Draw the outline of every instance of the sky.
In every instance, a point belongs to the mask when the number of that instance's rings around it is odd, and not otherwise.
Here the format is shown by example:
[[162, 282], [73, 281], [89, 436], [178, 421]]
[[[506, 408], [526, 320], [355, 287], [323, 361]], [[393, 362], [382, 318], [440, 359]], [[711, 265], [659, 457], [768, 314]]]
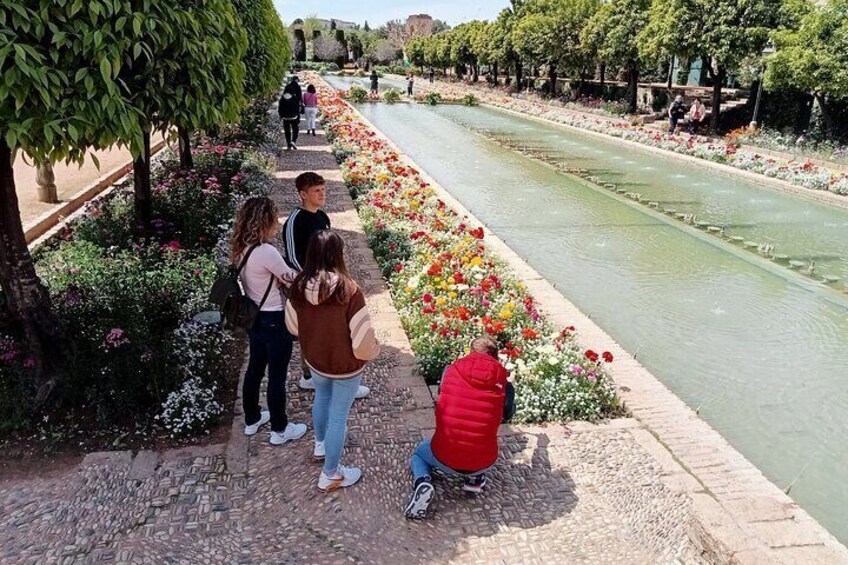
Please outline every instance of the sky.
[[503, 8], [509, 5], [509, 0], [442, 1], [430, 2], [419, 0], [379, 0], [353, 1], [309, 0], [305, 1], [287, 0], [273, 0], [286, 25], [296, 18], [304, 18], [311, 14], [316, 14], [319, 18], [344, 20], [362, 24], [366, 19], [371, 27], [377, 27], [389, 20], [396, 19], [405, 20], [408, 15], [424, 13], [430, 15], [435, 19], [440, 19], [452, 26], [475, 19], [493, 20]]

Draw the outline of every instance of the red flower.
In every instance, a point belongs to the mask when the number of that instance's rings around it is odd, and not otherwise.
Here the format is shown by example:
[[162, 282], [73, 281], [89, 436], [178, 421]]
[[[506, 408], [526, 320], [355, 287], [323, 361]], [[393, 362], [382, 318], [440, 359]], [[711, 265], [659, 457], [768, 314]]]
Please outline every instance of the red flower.
[[397, 272], [401, 272], [403, 269], [403, 265], [400, 263], [399, 263], [395, 265], [394, 270]]
[[522, 331], [522, 336], [526, 339], [530, 340], [535, 339], [538, 337], [538, 332], [537, 332], [531, 328], [524, 328]]
[[436, 262], [437, 263], [434, 263], [428, 268], [427, 273], [428, 276], [437, 276], [441, 274], [442, 272], [442, 268], [440, 263]]
[[592, 350], [587, 350], [584, 354], [586, 358], [592, 362], [597, 362], [599, 358], [598, 354]]
[[607, 363], [612, 363], [614, 359], [614, 358], [611, 352], [607, 351], [606, 351], [602, 353], [602, 355], [603, 361]]
[[468, 230], [468, 233], [473, 237], [477, 239], [481, 239], [481, 241], [484, 237], [484, 232], [482, 227], [479, 227], [475, 229]]
[[432, 294], [428, 293], [426, 293], [422, 296], [422, 300], [427, 303], [429, 303], [433, 301], [433, 297]]

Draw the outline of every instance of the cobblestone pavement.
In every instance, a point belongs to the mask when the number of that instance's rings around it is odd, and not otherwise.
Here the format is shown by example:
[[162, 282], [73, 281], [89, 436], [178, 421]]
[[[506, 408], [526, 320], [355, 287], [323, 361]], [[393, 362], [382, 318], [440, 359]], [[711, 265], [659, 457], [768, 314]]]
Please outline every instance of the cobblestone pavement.
[[[128, 562], [141, 563], [565, 563], [620, 564], [695, 562], [688, 539], [690, 501], [664, 484], [662, 468], [636, 439], [644, 431], [631, 419], [598, 426], [503, 428], [500, 460], [491, 475], [490, 487], [480, 496], [467, 495], [448, 479], [439, 479], [431, 520], [409, 523], [400, 512], [409, 490], [408, 458], [417, 442], [433, 428], [432, 399], [424, 382], [413, 374], [409, 346], [370, 252], [336, 165], [322, 137], [301, 137], [301, 150], [282, 155], [275, 196], [284, 215], [296, 202], [293, 177], [302, 170], [315, 170], [328, 178], [328, 207], [334, 226], [346, 236], [349, 266], [366, 291], [385, 352], [367, 368], [364, 382], [373, 389], [369, 398], [357, 401], [352, 410], [345, 462], [363, 468], [362, 483], [344, 491], [324, 496], [314, 486], [321, 467], [311, 461], [311, 435], [282, 447], [272, 447], [264, 430], [246, 442], [233, 436], [245, 446], [246, 473], [227, 467], [228, 447], [223, 445], [166, 452], [92, 454], [77, 468], [58, 478], [0, 482], [0, 563]], [[310, 423], [311, 394], [297, 389], [299, 358], [291, 363], [288, 412], [293, 420]]]

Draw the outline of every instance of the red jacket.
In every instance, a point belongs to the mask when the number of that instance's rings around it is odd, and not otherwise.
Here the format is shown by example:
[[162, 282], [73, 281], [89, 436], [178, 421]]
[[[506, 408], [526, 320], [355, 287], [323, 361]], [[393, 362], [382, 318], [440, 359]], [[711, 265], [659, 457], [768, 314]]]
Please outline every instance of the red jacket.
[[507, 371], [495, 358], [482, 353], [473, 352], [448, 367], [442, 380], [440, 394], [436, 407], [436, 430], [431, 443], [432, 452], [438, 461], [454, 470], [469, 472], [482, 470], [494, 464], [498, 455], [497, 431], [503, 415], [507, 383]]

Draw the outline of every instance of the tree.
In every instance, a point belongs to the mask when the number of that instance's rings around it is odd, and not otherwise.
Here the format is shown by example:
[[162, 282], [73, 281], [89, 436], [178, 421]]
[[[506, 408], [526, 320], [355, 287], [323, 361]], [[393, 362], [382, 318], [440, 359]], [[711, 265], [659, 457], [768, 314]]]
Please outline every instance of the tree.
[[[177, 125], [181, 167], [188, 169], [193, 168], [190, 142], [191, 132], [215, 127], [238, 119], [240, 111], [244, 104], [243, 96], [245, 69], [243, 58], [247, 50], [247, 36], [237, 17], [232, 3], [228, 0], [196, 0], [192, 2], [185, 1], [183, 5], [189, 9], [180, 29], [184, 50], [177, 59], [178, 64], [167, 77], [167, 92], [175, 95], [164, 99], [159, 113], [162, 123]], [[209, 69], [228, 69], [222, 73], [210, 73]]]
[[833, 100], [848, 100], [848, 50], [845, 45], [848, 40], [848, 0], [830, 0], [827, 4], [816, 6], [805, 14], [794, 13], [800, 18], [798, 29], [782, 29], [772, 35], [778, 51], [769, 57], [764, 83], [770, 89], [784, 88], [801, 90], [811, 93], [819, 105], [826, 128], [832, 133], [835, 127], [834, 121], [828, 110], [828, 101]]
[[381, 41], [377, 44], [376, 51], [374, 55], [377, 62], [386, 64], [390, 64], [398, 60], [401, 54], [401, 49], [397, 48], [394, 43], [386, 39]]
[[337, 41], [336, 39], [328, 37], [318, 37], [313, 41], [314, 56], [315, 60], [320, 61], [334, 61], [345, 56], [346, 52], [342, 44]]
[[537, 65], [547, 65], [551, 92], [556, 94], [557, 71], [561, 66], [570, 73], [579, 74], [581, 81], [585, 79], [586, 68], [591, 60], [591, 56], [582, 49], [580, 34], [589, 19], [598, 10], [599, 0], [529, 0], [521, 6], [521, 14], [512, 32], [512, 39], [516, 50], [526, 59]]
[[364, 31], [367, 33], [371, 31], [371, 29], [367, 21], [367, 19], [364, 23], [363, 30]]
[[294, 60], [302, 62], [306, 60], [306, 38], [302, 29], [295, 29], [293, 32], [294, 40], [292, 43], [292, 48], [294, 55]]
[[62, 343], [58, 323], [52, 311], [49, 293], [38, 278], [24, 236], [15, 188], [13, 164], [16, 156], [23, 151], [37, 162], [64, 160], [82, 162], [87, 149], [105, 148], [117, 143], [130, 143], [137, 149], [142, 143], [137, 109], [131, 105], [117, 77], [125, 56], [145, 48], [136, 46], [141, 33], [145, 14], [133, 11], [131, 5], [103, 0], [61, 3], [50, 0], [4, 0], [0, 12], [0, 73], [5, 78], [0, 84], [0, 282], [10, 316], [25, 336], [29, 354], [34, 361], [33, 376], [34, 404], [43, 403], [59, 380], [58, 373]]
[[315, 33], [322, 31], [325, 27], [324, 22], [318, 18], [316, 14], [309, 14], [303, 21], [302, 28], [306, 37], [311, 40], [315, 37]]
[[348, 50], [348, 45], [346, 40], [344, 31], [336, 28], [335, 33], [335, 39], [342, 47], [342, 54], [336, 57], [336, 63], [341, 69], [344, 65], [347, 60]]
[[728, 77], [748, 55], [761, 51], [768, 38], [770, 28], [776, 25], [780, 9], [779, 0], [654, 0], [648, 23], [640, 36], [640, 44], [647, 55], [656, 57], [664, 51], [690, 58], [702, 57], [713, 85], [711, 120], [711, 131], [718, 132], [722, 88]]
[[599, 54], [603, 61], [619, 65], [626, 69], [628, 77], [629, 113], [636, 114], [638, 107], [638, 81], [640, 68], [639, 35], [646, 26], [650, 0], [613, 0], [608, 4], [604, 4], [591, 19], [584, 30], [582, 37], [589, 43], [600, 47]]
[[426, 51], [427, 39], [420, 36], [415, 36], [405, 46], [406, 59], [409, 60], [411, 64], [416, 65], [423, 68], [426, 61]]
[[450, 30], [451, 28], [447, 23], [439, 19], [434, 19], [432, 24], [431, 33], [436, 34], [446, 31]]
[[292, 52], [285, 28], [271, 0], [231, 0], [235, 8], [242, 27], [247, 31], [248, 43], [247, 51], [243, 59], [246, 66], [244, 93], [249, 98], [271, 94], [279, 89], [289, 65]]

